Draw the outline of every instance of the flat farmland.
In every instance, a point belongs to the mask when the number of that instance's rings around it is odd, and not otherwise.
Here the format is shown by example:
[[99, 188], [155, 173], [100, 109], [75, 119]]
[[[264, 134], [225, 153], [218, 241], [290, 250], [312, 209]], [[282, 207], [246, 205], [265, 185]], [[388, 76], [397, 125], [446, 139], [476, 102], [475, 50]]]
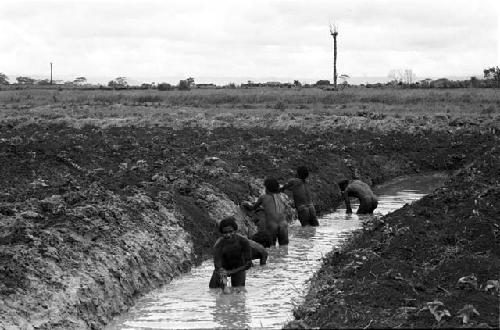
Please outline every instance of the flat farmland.
[[[401, 307], [424, 308], [428, 302], [438, 298], [455, 313], [470, 301], [480, 313], [473, 321], [498, 327], [498, 311], [491, 308], [493, 296], [483, 285], [498, 276], [498, 224], [499, 163], [500, 93], [493, 89], [391, 89], [351, 88], [336, 92], [310, 88], [296, 89], [255, 88], [251, 89], [194, 89], [189, 91], [28, 89], [0, 91], [0, 301], [0, 328], [36, 326], [40, 328], [101, 328], [115, 315], [129, 308], [138, 298], [211, 256], [211, 248], [218, 236], [216, 222], [226, 216], [234, 214], [245, 236], [256, 230], [252, 219], [238, 205], [259, 195], [264, 177], [273, 176], [283, 183], [292, 176], [297, 165], [308, 166], [316, 207], [321, 214], [335, 209], [341, 201], [336, 183], [339, 179], [357, 177], [373, 185], [398, 176], [430, 171], [448, 172], [452, 177], [446, 187], [422, 203], [368, 226], [364, 235], [354, 237], [341, 253], [325, 258], [325, 265], [316, 277], [306, 304], [323, 308], [298, 307], [296, 314], [298, 325], [339, 327], [339, 315], [349, 315], [341, 324], [352, 327], [376, 326], [431, 327], [438, 324], [430, 312], [400, 314]], [[347, 266], [358, 249], [382, 251], [356, 275]], [[376, 294], [403, 282], [413, 284], [390, 300], [379, 302], [365, 295], [369, 287]], [[455, 287], [457, 279], [475, 272], [478, 284], [471, 293]], [[336, 292], [340, 289], [358, 298], [344, 301], [347, 312], [338, 306]], [[353, 280], [341, 288], [328, 281], [333, 275], [349, 277]], [[440, 326], [457, 327], [461, 318], [443, 318]], [[418, 219], [425, 219], [431, 226], [422, 229]], [[389, 228], [409, 227], [396, 235]], [[357, 309], [357, 301], [362, 301], [365, 313]], [[288, 218], [294, 219], [294, 211], [288, 207]], [[403, 305], [404, 299], [411, 299], [412, 306]], [[436, 260], [433, 250], [440, 253]]]

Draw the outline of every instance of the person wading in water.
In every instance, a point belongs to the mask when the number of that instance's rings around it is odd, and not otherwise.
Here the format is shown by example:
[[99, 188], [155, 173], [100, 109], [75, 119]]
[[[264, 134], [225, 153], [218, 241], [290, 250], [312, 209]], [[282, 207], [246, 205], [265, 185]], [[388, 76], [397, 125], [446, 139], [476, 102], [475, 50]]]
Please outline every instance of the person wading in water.
[[292, 191], [295, 207], [297, 210], [299, 220], [302, 226], [318, 226], [319, 224], [317, 217], [315, 208], [312, 202], [311, 194], [308, 186], [306, 180], [309, 175], [308, 169], [304, 166], [299, 166], [297, 169], [297, 178], [294, 178], [287, 182], [280, 190], [281, 191], [289, 190]]
[[246, 202], [241, 205], [249, 210], [256, 210], [261, 206], [265, 214], [265, 224], [264, 229], [268, 235], [269, 234], [271, 246], [274, 246], [278, 240], [279, 245], [288, 245], [289, 241], [288, 232], [288, 224], [285, 215], [285, 205], [280, 194], [279, 184], [277, 180], [273, 178], [265, 178], [264, 185], [266, 189], [266, 193], [260, 197], [254, 204]]
[[234, 217], [225, 217], [219, 224], [219, 230], [223, 236], [217, 240], [214, 246], [214, 264], [215, 268], [209, 283], [209, 288], [222, 288], [225, 293], [229, 292], [227, 285], [227, 277], [231, 277], [231, 287], [237, 287], [245, 286], [246, 278], [246, 270], [252, 266], [252, 259], [260, 259], [261, 265], [265, 264], [267, 259], [268, 253], [266, 249], [258, 243], [250, 240], [236, 232], [238, 228], [236, 221]]
[[358, 209], [357, 214], [372, 214], [375, 209], [377, 208], [378, 204], [377, 196], [373, 192], [369, 186], [369, 185], [359, 180], [342, 180], [338, 182], [338, 183], [342, 196], [346, 206], [346, 213], [352, 213], [352, 209], [350, 203], [349, 197], [355, 197], [359, 199], [360, 205]]

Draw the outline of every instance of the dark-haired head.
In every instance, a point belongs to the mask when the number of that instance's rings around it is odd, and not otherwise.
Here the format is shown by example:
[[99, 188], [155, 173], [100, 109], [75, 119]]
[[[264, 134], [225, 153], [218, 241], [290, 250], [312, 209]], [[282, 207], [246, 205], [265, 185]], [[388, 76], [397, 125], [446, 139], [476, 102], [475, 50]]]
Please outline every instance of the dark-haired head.
[[297, 177], [302, 180], [304, 180], [309, 176], [309, 172], [306, 166], [299, 166], [297, 169]]
[[280, 189], [278, 181], [274, 178], [266, 178], [264, 181], [264, 185], [267, 191], [271, 193], [279, 193], [280, 191]]
[[337, 183], [341, 191], [344, 191], [347, 187], [349, 183], [349, 180], [342, 180]]
[[219, 224], [219, 230], [222, 234], [223, 232], [223, 228], [230, 226], [234, 228], [235, 231], [237, 231], [238, 227], [236, 221], [236, 220], [232, 215], [221, 220]]

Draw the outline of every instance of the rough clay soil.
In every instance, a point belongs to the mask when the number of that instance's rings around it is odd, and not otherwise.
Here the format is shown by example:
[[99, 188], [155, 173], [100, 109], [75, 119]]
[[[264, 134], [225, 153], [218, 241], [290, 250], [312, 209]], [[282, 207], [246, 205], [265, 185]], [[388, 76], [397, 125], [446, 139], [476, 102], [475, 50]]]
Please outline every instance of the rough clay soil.
[[[450, 171], [460, 169], [475, 160], [458, 178], [468, 179], [476, 167], [479, 182], [454, 180], [451, 185], [421, 202], [418, 207], [404, 209], [384, 219], [353, 241], [351, 250], [332, 255], [317, 276], [324, 276], [327, 290], [337, 290], [336, 277], [341, 279], [343, 296], [327, 293], [328, 301], [312, 299], [295, 313], [300, 320], [313, 326], [366, 326], [372, 314], [376, 326], [397, 326], [400, 318], [390, 324], [394, 309], [406, 306], [393, 291], [408, 294], [408, 306], [420, 308], [424, 302], [440, 299], [453, 314], [461, 304], [472, 303], [482, 316], [472, 319], [494, 325], [491, 307], [498, 297], [480, 291], [460, 291], [453, 286], [459, 277], [475, 273], [481, 286], [498, 271], [498, 255], [490, 244], [498, 232], [498, 209], [488, 205], [498, 199], [498, 166], [496, 150], [487, 153], [497, 141], [492, 133], [471, 129], [384, 132], [334, 129], [307, 133], [299, 129], [242, 128], [228, 127], [216, 129], [152, 127], [81, 127], [40, 123], [29, 125], [3, 122], [0, 132], [0, 329], [37, 329], [101, 328], [115, 315], [129, 308], [139, 296], [165, 283], [209, 256], [217, 234], [216, 222], [224, 216], [236, 214], [243, 234], [251, 234], [255, 229], [252, 220], [238, 207], [242, 201], [255, 199], [261, 193], [264, 176], [276, 176], [282, 183], [294, 175], [293, 170], [302, 163], [309, 167], [316, 205], [320, 213], [334, 209], [339, 204], [339, 193], [334, 183], [341, 178], [356, 177], [373, 184], [401, 175], [434, 170]], [[434, 319], [429, 311], [417, 313], [410, 309], [403, 325], [434, 326]], [[365, 308], [365, 316], [352, 319], [356, 308]], [[356, 255], [366, 255], [367, 261], [347, 267], [359, 259]], [[338, 323], [340, 313], [348, 318], [347, 323]], [[365, 254], [349, 254], [355, 249], [364, 249]], [[454, 314], [449, 324], [459, 325]]]
[[[404, 207], [389, 215], [366, 223], [338, 250], [327, 255], [319, 272], [315, 274], [305, 302], [294, 311], [296, 320], [287, 324], [286, 328], [454, 328], [464, 327], [499, 328], [499, 322], [500, 226], [500, 149], [497, 145], [454, 174], [444, 186], [416, 203]], [[437, 300], [440, 307], [434, 310], [432, 306]]]

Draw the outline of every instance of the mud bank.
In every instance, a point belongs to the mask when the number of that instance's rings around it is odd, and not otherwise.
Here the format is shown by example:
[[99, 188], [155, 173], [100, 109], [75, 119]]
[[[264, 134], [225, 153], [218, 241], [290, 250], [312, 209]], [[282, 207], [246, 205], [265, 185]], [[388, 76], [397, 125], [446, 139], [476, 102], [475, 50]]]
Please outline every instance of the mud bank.
[[499, 289], [498, 285], [500, 264], [500, 181], [500, 151], [497, 138], [497, 146], [479, 157], [451, 177], [444, 187], [418, 201], [382, 218], [365, 223], [362, 230], [357, 231], [339, 250], [331, 252], [325, 259], [321, 268], [313, 277], [310, 289], [303, 304], [294, 310], [296, 320], [288, 323], [284, 328], [460, 328], [499, 328]]
[[339, 193], [334, 183], [341, 178], [355, 176], [373, 184], [404, 174], [433, 170], [454, 170], [462, 167], [492, 148], [495, 134], [475, 129], [417, 131], [412, 133], [402, 130], [385, 131], [341, 129], [306, 131], [297, 128], [279, 129], [260, 127], [181, 128], [161, 127], [99, 127], [88, 125], [78, 128], [64, 124], [41, 123], [22, 125], [3, 122], [0, 132], [0, 159], [2, 166], [0, 179], [0, 327], [32, 329], [102, 328], [113, 316], [127, 309], [137, 297], [167, 282], [175, 276], [210, 256], [211, 247], [218, 235], [215, 222], [227, 215], [236, 215], [242, 234], [252, 234], [255, 230], [252, 220], [238, 208], [241, 201], [254, 199], [261, 193], [263, 177], [274, 176], [282, 182], [293, 176], [293, 170], [302, 163], [309, 167], [317, 208], [322, 212], [334, 209], [339, 203]]

